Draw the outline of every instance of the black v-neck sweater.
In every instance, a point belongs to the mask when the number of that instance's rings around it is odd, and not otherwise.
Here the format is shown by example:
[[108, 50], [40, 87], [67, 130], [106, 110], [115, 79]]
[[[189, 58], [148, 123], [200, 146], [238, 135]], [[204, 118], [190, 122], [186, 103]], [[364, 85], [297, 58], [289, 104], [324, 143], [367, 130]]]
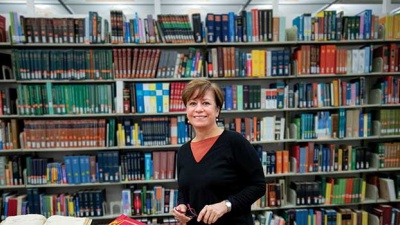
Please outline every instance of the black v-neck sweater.
[[[189, 142], [182, 145], [177, 154], [177, 165], [179, 192], [178, 199], [178, 204], [188, 204], [199, 213], [204, 206], [220, 202], [227, 199], [232, 203], [232, 211], [227, 213], [217, 220], [216, 225], [252, 225], [251, 208], [252, 203], [265, 194], [266, 188], [266, 184], [260, 160], [254, 147], [239, 133], [225, 130], [210, 149], [200, 161], [196, 162], [192, 153]], [[193, 218], [187, 225], [203, 224], [196, 221], [197, 218]]]

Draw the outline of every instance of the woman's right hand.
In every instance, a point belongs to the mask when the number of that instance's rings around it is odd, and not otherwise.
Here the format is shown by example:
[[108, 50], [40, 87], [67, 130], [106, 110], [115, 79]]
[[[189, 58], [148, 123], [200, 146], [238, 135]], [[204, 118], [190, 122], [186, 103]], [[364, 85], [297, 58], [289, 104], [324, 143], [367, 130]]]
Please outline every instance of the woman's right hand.
[[185, 204], [181, 204], [173, 208], [172, 212], [171, 212], [175, 218], [179, 222], [183, 225], [190, 221], [192, 218], [189, 217], [185, 215], [187, 210], [187, 206]]

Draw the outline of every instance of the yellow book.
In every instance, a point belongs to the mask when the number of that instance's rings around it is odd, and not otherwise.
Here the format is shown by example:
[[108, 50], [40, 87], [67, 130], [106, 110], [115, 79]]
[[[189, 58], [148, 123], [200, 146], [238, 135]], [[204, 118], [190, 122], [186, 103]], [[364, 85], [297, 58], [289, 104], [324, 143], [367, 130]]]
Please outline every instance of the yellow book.
[[362, 210], [362, 221], [361, 225], [368, 225], [368, 212], [364, 210]]
[[125, 133], [123, 128], [122, 127], [122, 123], [118, 123], [117, 128], [118, 126], [117, 133], [118, 146], [125, 146], [125, 137], [124, 133]]
[[165, 82], [163, 83], [162, 84], [162, 94], [163, 102], [162, 100], [163, 104], [163, 112], [169, 112], [170, 104], [169, 100], [170, 92], [170, 83], [166, 82]]
[[252, 71], [251, 76], [259, 76], [259, 60], [258, 51], [260, 50], [254, 50], [256, 49], [252, 50], [251, 51], [251, 56], [252, 60], [251, 63]]
[[339, 148], [338, 151], [338, 171], [342, 171], [342, 164], [343, 152], [342, 148]]
[[266, 50], [259, 50], [259, 58], [260, 62], [259, 63], [260, 67], [259, 71], [260, 69], [260, 76], [265, 77], [266, 75]]
[[351, 219], [352, 225], [360, 225], [356, 222], [358, 222], [357, 217], [357, 213], [353, 211], [351, 211]]
[[368, 135], [368, 114], [366, 113], [363, 114], [364, 119], [363, 128], [364, 132], [363, 133], [363, 137], [367, 137]]
[[149, 94], [150, 94], [149, 98], [150, 102], [149, 107], [149, 111], [147, 112], [152, 113], [156, 113], [157, 111], [156, 93], [156, 83], [149, 83]]
[[331, 194], [332, 190], [332, 184], [327, 182], [326, 185], [325, 199], [325, 203], [326, 205], [331, 204], [331, 200], [332, 198]]
[[336, 221], [336, 225], [342, 225], [342, 216], [341, 212], [337, 211]]
[[136, 123], [134, 125], [133, 138], [134, 144], [132, 145], [136, 146], [140, 146], [139, 133], [140, 133], [139, 128], [140, 130], [139, 125], [140, 124]]
[[364, 180], [362, 180], [361, 189], [361, 202], [364, 202], [365, 201], [366, 187], [366, 181]]

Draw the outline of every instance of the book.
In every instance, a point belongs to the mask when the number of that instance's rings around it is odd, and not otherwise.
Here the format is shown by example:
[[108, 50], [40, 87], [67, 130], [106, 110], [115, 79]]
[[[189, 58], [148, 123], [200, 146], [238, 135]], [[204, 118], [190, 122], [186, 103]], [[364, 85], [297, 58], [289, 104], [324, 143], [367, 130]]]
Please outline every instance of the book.
[[0, 42], [5, 42], [7, 41], [6, 26], [6, 18], [2, 16], [0, 16]]
[[131, 218], [125, 215], [121, 215], [118, 217], [110, 223], [107, 225], [146, 225], [146, 224]]
[[17, 225], [21, 224], [28, 225], [90, 225], [92, 221], [92, 219], [88, 218], [81, 218], [65, 216], [53, 215], [46, 219], [47, 218], [42, 215], [36, 214], [30, 214], [26, 215], [10, 216], [0, 223], [2, 225]]

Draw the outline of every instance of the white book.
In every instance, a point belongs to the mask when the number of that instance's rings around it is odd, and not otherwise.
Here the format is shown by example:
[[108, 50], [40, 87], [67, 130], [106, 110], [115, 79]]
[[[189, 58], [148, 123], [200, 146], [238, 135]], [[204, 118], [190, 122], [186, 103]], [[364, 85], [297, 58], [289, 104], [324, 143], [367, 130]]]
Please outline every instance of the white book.
[[116, 81], [116, 98], [115, 103], [116, 111], [117, 115], [119, 113], [123, 113], [123, 92], [124, 86], [123, 81]]

